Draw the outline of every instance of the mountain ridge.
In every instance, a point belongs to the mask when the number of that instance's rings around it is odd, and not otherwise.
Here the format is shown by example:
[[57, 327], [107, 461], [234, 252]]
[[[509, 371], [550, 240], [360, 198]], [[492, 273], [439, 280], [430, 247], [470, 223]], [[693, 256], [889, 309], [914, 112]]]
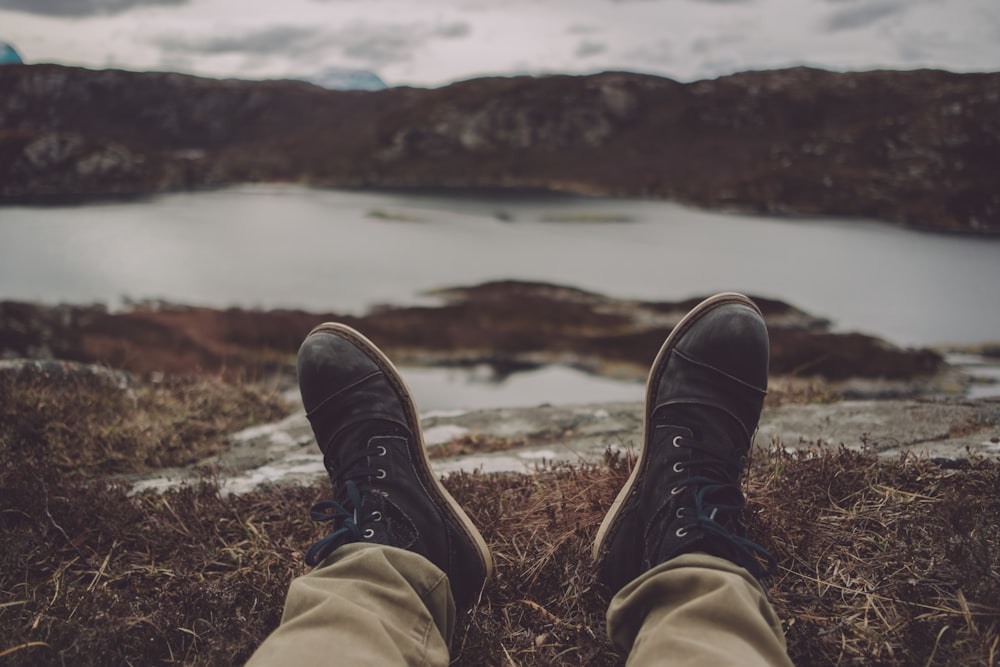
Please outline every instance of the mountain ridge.
[[52, 65], [0, 67], [0, 204], [62, 202], [218, 187], [247, 182], [292, 182], [342, 188], [538, 189], [592, 195], [664, 198], [705, 208], [779, 215], [865, 217], [937, 231], [1000, 235], [1000, 73], [952, 73], [938, 70], [834, 72], [803, 67], [742, 73], [686, 84], [653, 75], [612, 72], [585, 76], [505, 77], [472, 79], [433, 89], [393, 88], [377, 91], [329, 91], [304, 82], [207, 79], [174, 73], [90, 70]]

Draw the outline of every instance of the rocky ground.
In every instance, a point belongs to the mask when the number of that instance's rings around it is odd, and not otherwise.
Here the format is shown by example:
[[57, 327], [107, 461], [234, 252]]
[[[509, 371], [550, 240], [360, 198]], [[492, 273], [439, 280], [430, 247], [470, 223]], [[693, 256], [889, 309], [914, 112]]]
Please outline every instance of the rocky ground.
[[1000, 197], [995, 170], [1000, 158], [1000, 74], [958, 74], [932, 70], [835, 73], [806, 68], [751, 72], [685, 84], [649, 75], [609, 73], [583, 77], [560, 76], [475, 79], [432, 90], [399, 88], [376, 91], [330, 91], [298, 81], [223, 81], [166, 73], [147, 73], [32, 65], [0, 69], [0, 203], [51, 203], [215, 187], [246, 182], [291, 182], [345, 188], [533, 189], [614, 196], [662, 197], [698, 206], [781, 215], [861, 216], [937, 231], [1000, 234]]

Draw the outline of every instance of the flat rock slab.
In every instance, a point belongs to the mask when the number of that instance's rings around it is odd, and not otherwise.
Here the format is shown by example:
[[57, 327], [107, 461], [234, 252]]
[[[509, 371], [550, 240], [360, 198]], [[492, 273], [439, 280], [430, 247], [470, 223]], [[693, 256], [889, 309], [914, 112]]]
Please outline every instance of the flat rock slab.
[[[970, 400], [908, 400], [846, 401], [829, 404], [779, 406], [765, 410], [755, 442], [761, 448], [776, 446], [791, 450], [823, 446], [867, 448], [889, 458], [905, 451], [936, 458], [957, 459], [973, 455], [1000, 457], [1000, 398]], [[434, 469], [441, 474], [457, 471], [506, 472], [529, 473], [542, 463], [600, 461], [607, 450], [636, 450], [642, 438], [642, 403], [604, 404], [428, 413], [421, 419], [428, 448], [454, 442], [469, 442], [468, 449], [474, 450], [482, 441], [497, 450], [431, 459]], [[231, 450], [188, 468], [170, 469], [132, 480], [136, 491], [161, 490], [197, 479], [207, 469], [215, 469], [226, 492], [247, 492], [260, 484], [311, 481], [324, 474], [323, 463], [304, 412], [298, 412], [281, 421], [248, 429], [233, 435]]]
[[759, 447], [773, 442], [792, 449], [825, 445], [869, 448], [881, 455], [891, 457], [907, 451], [927, 456], [951, 459], [967, 457], [971, 455], [1000, 456], [1000, 399], [936, 401], [928, 400], [849, 401], [831, 404], [803, 405], [785, 405], [764, 413], [756, 442]]

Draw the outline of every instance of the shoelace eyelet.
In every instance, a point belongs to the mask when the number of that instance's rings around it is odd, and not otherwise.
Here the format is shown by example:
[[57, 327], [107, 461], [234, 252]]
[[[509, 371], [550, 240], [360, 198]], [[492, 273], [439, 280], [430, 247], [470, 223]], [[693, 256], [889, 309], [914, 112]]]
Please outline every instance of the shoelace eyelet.
[[380, 480], [385, 478], [387, 475], [386, 471], [383, 469], [378, 469], [376, 472], [375, 478]]
[[382, 515], [380, 511], [373, 511], [371, 517], [372, 520], [377, 522], [382, 520]]
[[375, 533], [373, 529], [369, 528], [370, 529], [366, 529], [362, 534], [363, 539], [369, 539], [373, 537]]
[[382, 457], [387, 455], [387, 451], [386, 447], [382, 445], [378, 445], [377, 448], [378, 453], [377, 456]]
[[684, 489], [680, 486], [676, 486], [671, 489], [671, 495], [676, 495], [680, 493]]
[[683, 527], [681, 528], [680, 528], [675, 531], [675, 535], [678, 537], [682, 537], [686, 536], [688, 532], [687, 528]]
[[679, 435], [674, 437], [672, 441], [672, 445], [677, 448], [681, 447], [680, 443], [681, 435], [680, 437]]
[[679, 462], [675, 462], [672, 468], [674, 472], [679, 473], [683, 472], [685, 468], [684, 467], [682, 463], [683, 462], [677, 461]]

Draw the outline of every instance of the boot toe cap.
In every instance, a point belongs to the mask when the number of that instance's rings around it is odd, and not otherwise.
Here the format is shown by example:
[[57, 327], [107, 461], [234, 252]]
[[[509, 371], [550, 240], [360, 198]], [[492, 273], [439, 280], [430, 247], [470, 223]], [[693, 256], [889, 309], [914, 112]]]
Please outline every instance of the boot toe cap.
[[768, 363], [768, 335], [764, 321], [758, 312], [748, 306], [740, 304], [724, 304], [703, 315], [676, 345], [676, 350], [696, 362], [710, 366], [730, 376], [753, 386], [763, 388], [767, 387]]
[[298, 352], [297, 369], [302, 398], [306, 410], [310, 411], [327, 398], [380, 370], [377, 364], [347, 338], [332, 332], [318, 331], [309, 335], [302, 344]]

